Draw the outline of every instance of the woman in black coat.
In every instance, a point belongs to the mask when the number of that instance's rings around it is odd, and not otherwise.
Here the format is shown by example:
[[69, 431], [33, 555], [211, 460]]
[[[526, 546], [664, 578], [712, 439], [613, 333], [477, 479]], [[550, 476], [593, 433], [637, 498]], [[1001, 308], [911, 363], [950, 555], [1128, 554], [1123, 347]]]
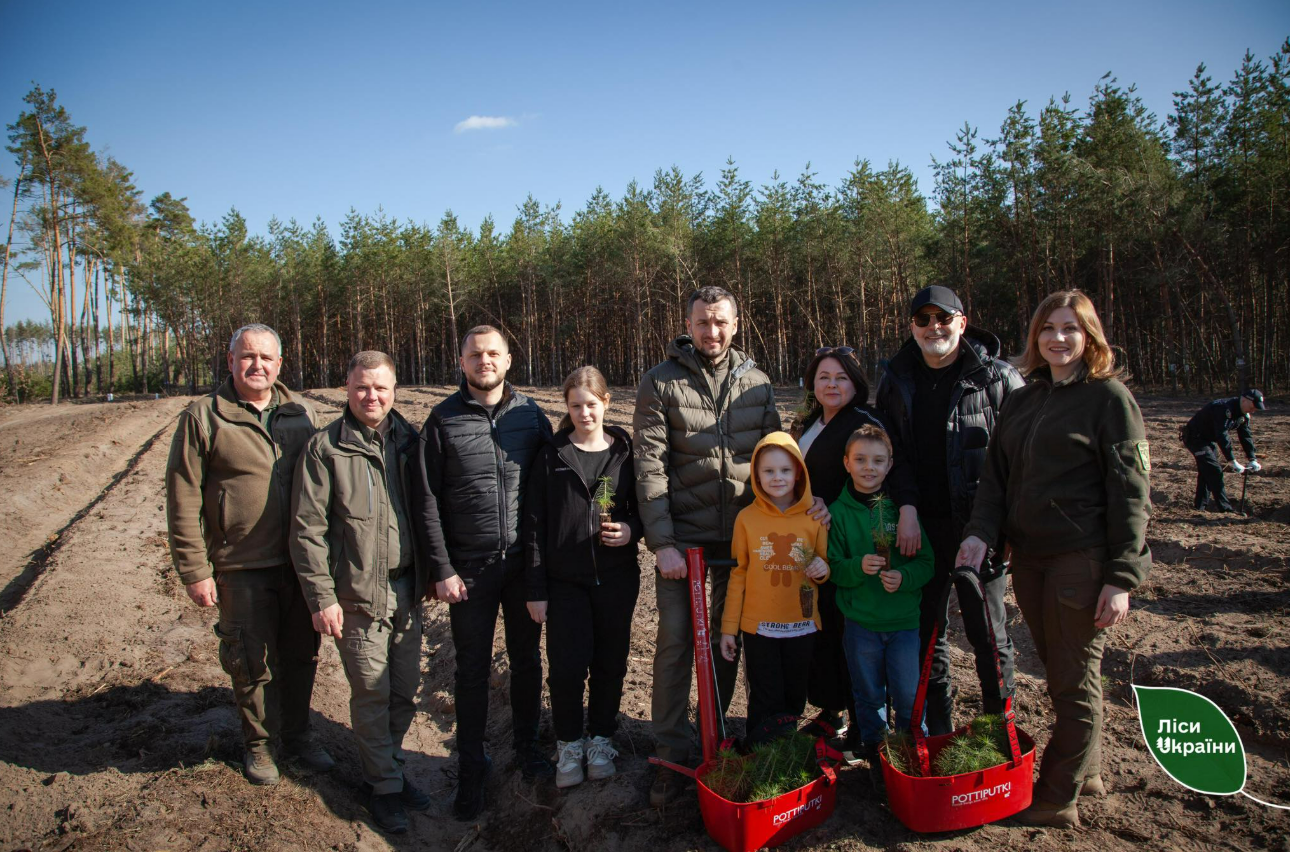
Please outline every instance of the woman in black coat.
[[[813, 493], [829, 505], [840, 495], [849, 477], [843, 465], [847, 439], [857, 429], [867, 424], [884, 426], [868, 405], [869, 389], [854, 349], [844, 346], [819, 348], [806, 369], [804, 381], [812, 391], [813, 403], [807, 415], [796, 423], [792, 431], [803, 454]], [[821, 585], [819, 599], [823, 630], [816, 643], [808, 685], [808, 701], [823, 711], [823, 718], [836, 728], [840, 726], [843, 708], [850, 710], [852, 725], [848, 735], [848, 745], [853, 739], [849, 733], [856, 730], [851, 685], [842, 642], [845, 621], [836, 604], [836, 586], [830, 581]]]

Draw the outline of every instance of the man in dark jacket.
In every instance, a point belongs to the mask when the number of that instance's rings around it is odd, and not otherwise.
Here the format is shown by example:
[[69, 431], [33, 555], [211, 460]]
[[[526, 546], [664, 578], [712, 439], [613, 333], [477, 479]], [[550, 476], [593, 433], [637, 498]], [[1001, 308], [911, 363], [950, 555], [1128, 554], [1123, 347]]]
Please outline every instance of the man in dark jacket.
[[254, 324], [237, 329], [230, 341], [228, 359], [230, 379], [183, 411], [173, 439], [166, 474], [168, 531], [172, 559], [191, 600], [200, 607], [218, 606], [219, 659], [231, 682], [244, 736], [244, 774], [255, 785], [274, 785], [280, 781], [270, 742], [280, 736], [282, 752], [318, 772], [333, 766], [333, 758], [309, 737], [309, 711], [319, 643], [289, 555], [288, 540], [292, 479], [298, 456], [316, 429], [313, 407], [277, 381], [283, 361], [278, 333], [266, 325]]
[[[968, 325], [962, 303], [950, 288], [935, 285], [917, 292], [911, 304], [911, 337], [891, 360], [879, 386], [876, 407], [893, 440], [895, 463], [888, 480], [891, 497], [900, 508], [897, 545], [906, 557], [918, 552], [920, 521], [931, 543], [935, 559], [935, 576], [923, 589], [920, 657], [926, 654], [933, 624], [948, 613], [936, 609], [950, 576], [972, 505], [994, 422], [1007, 394], [1025, 384], [1016, 369], [999, 357], [1000, 345], [996, 336]], [[985, 713], [1000, 713], [1013, 687], [1013, 648], [1006, 631], [1003, 599], [1007, 581], [1002, 574], [986, 573], [984, 587], [1007, 689], [1001, 694], [984, 609], [971, 586], [959, 583], [958, 594], [966, 635], [974, 648]], [[953, 731], [948, 641], [944, 630], [939, 634], [927, 694], [926, 724], [931, 735]]]
[[528, 617], [520, 529], [526, 478], [539, 450], [553, 434], [550, 423], [534, 401], [519, 393], [504, 379], [512, 359], [504, 336], [492, 326], [478, 326], [465, 333], [459, 362], [465, 378], [459, 391], [434, 407], [422, 431], [418, 485], [414, 490], [418, 520], [415, 524], [421, 551], [427, 558], [437, 597], [449, 603], [451, 628], [456, 654], [455, 695], [459, 772], [454, 814], [460, 819], [473, 819], [484, 807], [484, 788], [491, 761], [484, 748], [494, 629], [501, 606], [511, 673], [510, 691], [513, 737], [517, 761], [526, 778], [554, 775], [554, 768], [537, 744], [542, 672], [539, 647], [541, 626]]
[[[691, 295], [687, 308], [686, 333], [669, 344], [666, 360], [646, 373], [639, 385], [633, 421], [638, 495], [647, 546], [657, 559], [656, 592], [659, 622], [653, 666], [652, 719], [658, 756], [677, 763], [688, 760], [690, 748], [688, 708], [693, 662], [689, 590], [684, 552], [689, 547], [704, 547], [707, 558], [728, 559], [735, 517], [753, 498], [750, 481], [752, 452], [762, 436], [781, 428], [770, 380], [745, 354], [730, 347], [739, 324], [735, 297], [724, 289], [706, 286]], [[730, 568], [712, 568], [712, 637], [719, 644], [721, 618]], [[723, 714], [734, 688], [738, 665], [712, 653]], [[678, 791], [678, 776], [669, 770], [659, 770], [649, 796], [652, 806], [661, 807]]]
[[[1208, 495], [1213, 497], [1213, 507], [1216, 511], [1229, 512], [1233, 510], [1225, 492], [1222, 462], [1218, 456], [1219, 450], [1237, 472], [1258, 471], [1262, 468], [1256, 457], [1250, 426], [1251, 412], [1266, 409], [1262, 392], [1252, 388], [1240, 396], [1212, 401], [1195, 413], [1183, 429], [1183, 442], [1194, 456], [1197, 467], [1197, 480], [1194, 507], [1198, 511], [1204, 508]], [[1229, 433], [1234, 429], [1248, 460], [1248, 467], [1235, 460]]]
[[354, 355], [347, 371], [347, 407], [342, 415], [311, 438], [297, 466], [293, 491], [291, 552], [317, 633], [334, 637], [351, 690], [350, 719], [357, 740], [369, 810], [380, 829], [399, 835], [409, 828], [405, 808], [427, 810], [432, 802], [404, 776], [402, 742], [415, 714], [415, 694], [420, 679], [421, 603], [427, 591], [426, 560], [416, 558], [412, 525], [410, 478], [418, 459], [418, 437], [414, 428], [395, 410], [395, 364], [384, 352], [366, 351]]

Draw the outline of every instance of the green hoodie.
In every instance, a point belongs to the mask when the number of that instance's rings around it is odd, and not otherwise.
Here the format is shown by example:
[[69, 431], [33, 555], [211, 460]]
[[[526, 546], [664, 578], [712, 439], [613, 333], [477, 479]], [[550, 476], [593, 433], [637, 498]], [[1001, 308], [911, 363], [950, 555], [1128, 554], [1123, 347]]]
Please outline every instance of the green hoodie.
[[847, 486], [830, 507], [832, 518], [828, 546], [831, 580], [838, 586], [837, 603], [846, 618], [871, 631], [888, 632], [919, 628], [921, 589], [932, 577], [934, 572], [933, 553], [925, 532], [920, 527], [921, 543], [918, 553], [912, 558], [904, 557], [895, 546], [894, 526], [899, 513], [890, 499], [884, 496], [879, 501], [893, 540], [890, 554], [891, 566], [903, 575], [902, 583], [895, 592], [888, 593], [883, 586], [880, 575], [865, 575], [861, 566], [863, 556], [875, 553], [872, 531], [877, 524], [877, 507], [872, 509], [855, 498], [852, 487]]

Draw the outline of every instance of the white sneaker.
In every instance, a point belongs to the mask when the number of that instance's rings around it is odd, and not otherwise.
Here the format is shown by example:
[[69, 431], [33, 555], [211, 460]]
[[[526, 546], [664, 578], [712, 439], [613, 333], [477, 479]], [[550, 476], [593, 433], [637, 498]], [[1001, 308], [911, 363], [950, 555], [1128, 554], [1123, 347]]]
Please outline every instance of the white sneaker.
[[612, 746], [609, 739], [598, 736], [585, 739], [587, 760], [587, 776], [592, 780], [599, 780], [612, 776], [617, 772], [613, 760], [618, 756], [618, 752]]
[[582, 765], [583, 753], [583, 740], [574, 741], [557, 741], [557, 750], [556, 755], [557, 767], [555, 784], [557, 788], [565, 788], [579, 784], [585, 779]]

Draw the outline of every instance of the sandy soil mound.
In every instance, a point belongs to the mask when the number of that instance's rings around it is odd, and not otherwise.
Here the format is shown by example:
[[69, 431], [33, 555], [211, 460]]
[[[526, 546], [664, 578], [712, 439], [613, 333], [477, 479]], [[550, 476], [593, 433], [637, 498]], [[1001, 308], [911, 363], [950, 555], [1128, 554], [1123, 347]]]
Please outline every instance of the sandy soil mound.
[[[407, 742], [410, 775], [437, 800], [428, 815], [413, 815], [411, 834], [390, 840], [373, 830], [357, 800], [357, 757], [348, 728], [348, 690], [333, 644], [325, 641], [313, 704], [315, 728], [340, 765], [328, 775], [310, 775], [288, 764], [283, 784], [268, 790], [248, 786], [239, 773], [240, 738], [211, 628], [216, 614], [191, 606], [170, 567], [166, 550], [163, 477], [170, 425], [181, 401], [8, 410], [0, 414], [0, 484], [5, 488], [6, 560], [21, 572], [32, 550], [88, 506], [63, 534], [20, 604], [0, 618], [0, 850], [197, 849], [621, 850], [712, 849], [691, 791], [663, 813], [647, 808], [650, 674], [655, 612], [652, 560], [646, 556], [619, 732], [620, 774], [558, 794], [550, 785], [526, 785], [510, 769], [507, 661], [498, 635], [489, 726], [496, 763], [485, 820], [471, 827], [448, 817], [454, 780], [452, 682], [453, 656], [445, 604], [427, 606], [420, 708]], [[1290, 412], [1284, 404], [1256, 416], [1255, 436], [1268, 466], [1247, 484], [1251, 519], [1192, 512], [1193, 464], [1172, 433], [1201, 400], [1143, 400], [1152, 441], [1155, 518], [1149, 535], [1157, 565], [1109, 647], [1104, 670], [1107, 695], [1106, 799], [1081, 801], [1084, 831], [1058, 832], [999, 825], [933, 838], [910, 834], [893, 818], [865, 768], [843, 771], [836, 815], [787, 849], [1103, 850], [1136, 847], [1206, 849], [1290, 849], [1290, 816], [1238, 797], [1216, 798], [1192, 793], [1166, 778], [1143, 747], [1128, 683], [1185, 686], [1210, 696], [1236, 720], [1249, 755], [1249, 791], [1262, 799], [1290, 804], [1290, 670], [1287, 581], [1290, 568]], [[1019, 721], [1043, 744], [1048, 704], [1028, 633], [1010, 600], [1010, 628], [1019, 647]], [[956, 625], [953, 662], [963, 721], [977, 699], [971, 654]], [[451, 388], [404, 388], [399, 407], [417, 425]], [[627, 426], [632, 391], [620, 388], [609, 421]], [[322, 409], [338, 412], [344, 396], [334, 388], [309, 393]], [[558, 389], [531, 391], [553, 419], [561, 409]], [[797, 403], [796, 391], [784, 390], [785, 411]], [[733, 716], [743, 714], [743, 697], [736, 695]]]

